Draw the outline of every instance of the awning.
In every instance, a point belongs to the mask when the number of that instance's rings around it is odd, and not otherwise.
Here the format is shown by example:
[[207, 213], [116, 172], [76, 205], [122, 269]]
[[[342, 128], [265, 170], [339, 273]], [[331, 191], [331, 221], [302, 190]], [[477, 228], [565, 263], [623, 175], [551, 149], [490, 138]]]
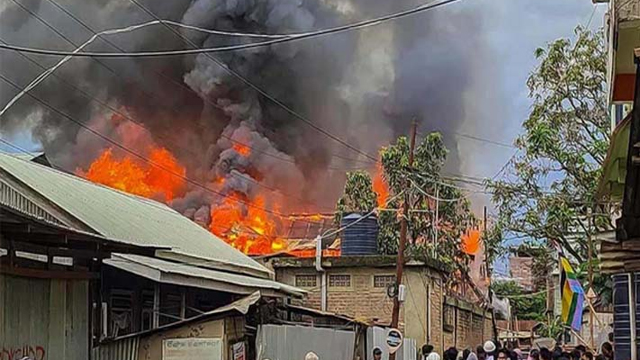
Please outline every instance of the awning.
[[613, 201], [621, 201], [624, 191], [629, 143], [630, 133], [631, 113], [622, 121], [621, 121], [611, 135], [609, 149], [603, 165], [603, 171], [600, 180], [597, 193], [598, 199], [607, 198]]
[[202, 268], [182, 263], [177, 263], [150, 257], [134, 255], [114, 254], [111, 259], [105, 260], [105, 264], [151, 280], [155, 282], [201, 288], [245, 295], [260, 291], [263, 296], [284, 296], [289, 295], [299, 297], [303, 296], [306, 292], [300, 289], [271, 280], [233, 273]]

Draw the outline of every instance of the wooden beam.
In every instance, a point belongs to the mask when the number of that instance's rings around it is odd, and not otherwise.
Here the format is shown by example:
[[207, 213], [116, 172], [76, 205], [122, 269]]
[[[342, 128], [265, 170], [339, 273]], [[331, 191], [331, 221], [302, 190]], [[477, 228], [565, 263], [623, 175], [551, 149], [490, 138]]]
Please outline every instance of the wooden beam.
[[55, 279], [78, 280], [82, 280], [99, 279], [99, 273], [91, 272], [58, 271], [54, 271], [41, 269], [23, 268], [14, 267], [4, 264], [0, 264], [0, 273], [11, 275], [45, 279]]
[[8, 231], [4, 231], [7, 229], [2, 229], [2, 236], [8, 239], [18, 241], [26, 242], [30, 243], [49, 244], [62, 245], [67, 244], [68, 240], [67, 235], [63, 234], [39, 233], [29, 232], [31, 233], [24, 233]]

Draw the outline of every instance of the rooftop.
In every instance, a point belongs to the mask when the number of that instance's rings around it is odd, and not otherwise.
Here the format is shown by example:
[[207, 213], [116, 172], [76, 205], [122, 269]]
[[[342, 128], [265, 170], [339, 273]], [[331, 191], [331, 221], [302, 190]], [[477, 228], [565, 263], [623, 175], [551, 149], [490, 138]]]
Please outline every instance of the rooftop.
[[[396, 255], [366, 255], [364, 256], [348, 256], [326, 257], [322, 257], [322, 266], [326, 268], [367, 267], [396, 267]], [[315, 267], [315, 258], [300, 258], [285, 256], [280, 257], [274, 257], [269, 260], [274, 268], [292, 268]], [[426, 266], [444, 272], [449, 272], [447, 265], [434, 259], [419, 260], [413, 259], [408, 259], [404, 266], [413, 267]]]
[[60, 222], [65, 226], [142, 246], [151, 246], [169, 248], [172, 250], [159, 250], [155, 255], [194, 265], [248, 274], [265, 278], [270, 276], [270, 271], [252, 259], [238, 251], [206, 230], [167, 206], [158, 202], [129, 194], [87, 181], [79, 177], [4, 153], [0, 153], [0, 177], [2, 188], [0, 195], [0, 202], [5, 205], [41, 218], [45, 213], [52, 218], [47, 220]]

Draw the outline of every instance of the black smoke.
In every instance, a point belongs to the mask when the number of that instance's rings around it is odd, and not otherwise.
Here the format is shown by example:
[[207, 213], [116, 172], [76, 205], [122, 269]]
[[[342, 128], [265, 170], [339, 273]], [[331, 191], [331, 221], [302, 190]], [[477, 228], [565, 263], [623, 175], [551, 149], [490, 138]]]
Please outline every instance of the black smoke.
[[[473, 8], [455, 3], [445, 7], [362, 30], [232, 53], [146, 59], [72, 59], [55, 72], [59, 77], [140, 121], [149, 131], [149, 141], [169, 148], [188, 169], [188, 176], [204, 184], [218, 177], [228, 178], [223, 191], [238, 191], [249, 196], [266, 189], [279, 189], [277, 202], [284, 202], [290, 210], [311, 210], [307, 204], [318, 204], [323, 210], [331, 209], [343, 185], [344, 172], [336, 170], [371, 166], [367, 159], [323, 135], [221, 68], [210, 56], [223, 63], [318, 126], [370, 154], [407, 131], [412, 118], [418, 118], [422, 130], [457, 130], [468, 116], [460, 99], [476, 79], [471, 65], [475, 56], [483, 51], [483, 23]], [[395, 12], [423, 4], [417, 1], [347, 0], [197, 0], [189, 1], [145, 1], [141, 2], [159, 17], [211, 29], [272, 34], [291, 33], [321, 29]], [[0, 39], [11, 44], [71, 50], [93, 34], [50, 1], [54, 1], [96, 31], [125, 26], [153, 20], [133, 3], [121, 0], [74, 1], [70, 0], [15, 0], [50, 24], [50, 28], [10, 0], [0, 11]], [[30, 131], [55, 163], [67, 169], [85, 168], [108, 144], [25, 95], [0, 119], [3, 134]], [[89, 99], [52, 75], [31, 93], [59, 110], [123, 143], [126, 131], [118, 128], [123, 122], [112, 122], [113, 111]], [[160, 25], [108, 37], [111, 44], [99, 39], [86, 50], [117, 52], [112, 44], [126, 51], [189, 48], [187, 41]], [[28, 55], [29, 60], [14, 52], [1, 51], [1, 73], [23, 87], [43, 71], [32, 61], [49, 68], [59, 59], [47, 56]], [[216, 195], [194, 187], [171, 205], [204, 223], [209, 204], [216, 202]], [[180, 28], [179, 33], [204, 48], [258, 40], [211, 35]], [[0, 104], [5, 105], [17, 90], [3, 82], [0, 86]], [[456, 169], [459, 161], [454, 138], [449, 137], [450, 168]], [[251, 156], [244, 158], [233, 149], [234, 141], [252, 145]]]

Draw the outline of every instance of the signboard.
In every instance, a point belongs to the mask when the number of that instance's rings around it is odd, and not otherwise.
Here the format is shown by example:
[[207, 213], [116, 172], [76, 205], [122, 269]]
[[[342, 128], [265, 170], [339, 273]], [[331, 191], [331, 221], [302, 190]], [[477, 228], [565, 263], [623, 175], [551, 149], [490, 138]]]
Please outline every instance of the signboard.
[[245, 349], [245, 343], [243, 342], [239, 342], [232, 345], [232, 360], [246, 360]]
[[403, 336], [399, 330], [395, 329], [389, 329], [387, 333], [386, 341], [390, 355], [394, 353], [399, 349], [402, 344], [403, 340]]
[[162, 360], [222, 360], [222, 340], [219, 338], [183, 338], [179, 339], [164, 339], [162, 345]]

